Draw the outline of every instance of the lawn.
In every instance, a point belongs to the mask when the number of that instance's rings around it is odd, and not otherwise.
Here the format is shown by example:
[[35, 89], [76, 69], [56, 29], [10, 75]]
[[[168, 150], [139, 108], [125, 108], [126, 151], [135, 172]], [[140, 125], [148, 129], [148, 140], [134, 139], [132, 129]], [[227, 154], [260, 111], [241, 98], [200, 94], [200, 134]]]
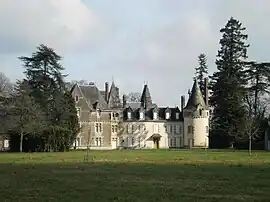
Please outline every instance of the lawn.
[[251, 158], [247, 152], [217, 151], [210, 151], [206, 154], [203, 150], [124, 150], [120, 151], [89, 151], [92, 158], [88, 163], [84, 163], [85, 152], [47, 153], [15, 154], [0, 153], [0, 201], [14, 201], [18, 202], [37, 201], [73, 202], [77, 201], [104, 202], [122, 201], [131, 202], [151, 202], [166, 201], [170, 202], [195, 201], [204, 201], [208, 202], [215, 201], [270, 201], [270, 152], [254, 152]]

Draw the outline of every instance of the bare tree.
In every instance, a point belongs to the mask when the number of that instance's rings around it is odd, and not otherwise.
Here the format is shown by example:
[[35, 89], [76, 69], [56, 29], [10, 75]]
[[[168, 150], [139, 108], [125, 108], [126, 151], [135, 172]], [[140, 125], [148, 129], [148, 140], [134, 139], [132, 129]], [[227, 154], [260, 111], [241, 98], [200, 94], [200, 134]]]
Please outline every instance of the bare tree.
[[127, 97], [129, 99], [126, 99], [130, 102], [140, 102], [141, 97], [141, 93], [137, 92], [130, 92]]
[[248, 139], [249, 145], [249, 154], [251, 157], [252, 149], [252, 141], [256, 138], [258, 137], [258, 133], [260, 129], [260, 125], [257, 119], [252, 116], [247, 116], [246, 119], [245, 132], [246, 136], [245, 139]]
[[12, 85], [8, 77], [7, 78], [3, 72], [0, 72], [0, 96], [4, 96], [11, 92], [12, 90]]

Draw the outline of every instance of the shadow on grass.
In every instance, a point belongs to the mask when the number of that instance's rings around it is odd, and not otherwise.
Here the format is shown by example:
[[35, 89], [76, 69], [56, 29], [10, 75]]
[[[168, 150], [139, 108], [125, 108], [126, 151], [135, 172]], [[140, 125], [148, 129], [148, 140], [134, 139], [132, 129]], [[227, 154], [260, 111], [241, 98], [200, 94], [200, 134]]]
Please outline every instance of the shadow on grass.
[[38, 164], [9, 164], [0, 164], [0, 197], [1, 201], [72, 201], [90, 201], [96, 202], [125, 201], [129, 202], [138, 201], [142, 202], [161, 201], [205, 201], [209, 202], [214, 201], [269, 201], [270, 195], [269, 189], [270, 179], [270, 165], [223, 165], [217, 164], [213, 165], [207, 164], [208, 165], [154, 164], [138, 164], [91, 163], [85, 164], [81, 163], [77, 164], [72, 163]]

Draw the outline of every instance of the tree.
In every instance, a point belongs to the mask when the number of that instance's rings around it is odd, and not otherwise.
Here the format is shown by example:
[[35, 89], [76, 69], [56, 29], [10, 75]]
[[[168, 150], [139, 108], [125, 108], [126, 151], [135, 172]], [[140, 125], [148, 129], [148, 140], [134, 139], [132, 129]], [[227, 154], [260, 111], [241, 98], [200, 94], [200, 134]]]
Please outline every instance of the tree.
[[4, 73], [0, 72], [0, 96], [6, 96], [11, 93], [12, 89], [12, 85], [8, 77], [6, 77]]
[[30, 95], [34, 98], [35, 102], [42, 106], [42, 110], [44, 113], [49, 126], [46, 129], [41, 136], [44, 140], [45, 150], [56, 151], [63, 151], [69, 147], [74, 139], [75, 133], [77, 134], [78, 127], [77, 112], [75, 108], [75, 104], [67, 88], [67, 85], [64, 80], [66, 75], [63, 74], [64, 68], [60, 63], [61, 57], [51, 48], [44, 45], [37, 46], [36, 52], [30, 57], [21, 57], [19, 58], [23, 63], [25, 70], [24, 74], [26, 75], [25, 81], [30, 87]]
[[11, 100], [10, 107], [6, 114], [6, 129], [10, 130], [20, 135], [20, 153], [23, 149], [23, 142], [24, 136], [29, 134], [32, 135], [37, 134], [42, 131], [45, 127], [45, 118], [42, 111], [40, 106], [36, 103], [34, 99], [30, 94], [30, 88], [27, 83], [19, 82], [18, 81], [15, 91], [10, 100]]
[[38, 102], [43, 106], [47, 106], [52, 99], [52, 95], [56, 92], [65, 90], [65, 86], [64, 77], [67, 76], [60, 73], [65, 70], [60, 63], [61, 57], [53, 49], [46, 46], [43, 44], [37, 47], [37, 51], [30, 57], [21, 56], [19, 58], [23, 63], [25, 69], [24, 74], [26, 75], [26, 79], [31, 87], [33, 95]]
[[216, 63], [218, 71], [213, 74], [210, 78], [210, 89], [212, 92], [210, 99], [210, 103], [213, 108], [212, 120], [211, 139], [213, 142], [216, 137], [216, 142], [227, 142], [227, 145], [222, 146], [233, 146], [234, 143], [238, 136], [242, 136], [243, 130], [241, 129], [245, 128], [246, 114], [244, 99], [246, 95], [246, 90], [247, 80], [245, 70], [245, 65], [244, 63], [247, 58], [247, 49], [249, 45], [245, 43], [248, 37], [244, 32], [246, 30], [239, 21], [231, 17], [225, 26], [219, 31], [223, 34], [220, 43], [221, 47], [217, 55]]
[[[248, 81], [248, 86], [249, 98], [251, 99], [246, 99], [246, 100], [249, 105], [250, 109], [251, 109], [253, 114], [256, 116], [260, 113], [258, 108], [261, 104], [262, 98], [265, 94], [269, 94], [270, 93], [269, 89], [270, 85], [270, 63], [268, 62], [262, 62], [250, 61], [252, 62], [247, 62], [246, 65], [247, 70], [246, 70]], [[253, 104], [252, 102], [253, 99]]]
[[127, 97], [129, 99], [126, 99], [130, 102], [140, 102], [141, 97], [141, 93], [137, 92], [130, 92]]
[[202, 53], [198, 57], [199, 66], [195, 68], [195, 77], [197, 80], [200, 88], [204, 97], [205, 94], [205, 90], [204, 79], [208, 73], [207, 60], [206, 55]]
[[259, 131], [260, 129], [260, 125], [259, 120], [257, 120], [254, 116], [250, 115], [251, 116], [246, 116], [246, 124], [244, 130], [245, 128], [245, 134], [244, 132], [245, 136], [244, 139], [248, 139], [249, 145], [248, 149], [249, 153], [249, 155], [251, 155], [252, 147], [252, 141], [256, 139], [258, 136]]

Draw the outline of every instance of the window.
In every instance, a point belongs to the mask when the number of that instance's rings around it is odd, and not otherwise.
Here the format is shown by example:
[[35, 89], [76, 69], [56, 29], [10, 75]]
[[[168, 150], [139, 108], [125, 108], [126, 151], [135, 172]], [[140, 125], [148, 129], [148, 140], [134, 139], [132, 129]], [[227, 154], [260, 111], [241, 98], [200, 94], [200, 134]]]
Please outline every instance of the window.
[[118, 131], [118, 125], [112, 125], [112, 133], [117, 133]]
[[75, 101], [78, 102], [79, 100], [79, 96], [77, 94], [75, 97]]
[[177, 132], [177, 126], [175, 125], [173, 125], [173, 133], [176, 134]]
[[192, 126], [188, 126], [188, 134], [191, 134], [193, 129], [192, 130]]
[[170, 113], [168, 112], [166, 112], [165, 118], [168, 119], [170, 118]]
[[178, 125], [178, 133], [181, 134], [182, 133], [182, 129], [181, 125]]
[[132, 124], [128, 124], [127, 127], [127, 133], [130, 133], [128, 134], [132, 133]]
[[209, 116], [209, 112], [207, 112], [207, 116]]
[[5, 139], [7, 140], [4, 140], [4, 148], [8, 148], [9, 146], [9, 140]]
[[176, 146], [176, 138], [171, 138], [170, 141], [170, 147], [175, 148]]
[[177, 120], [180, 119], [180, 115], [178, 111], [176, 114], [176, 118]]
[[80, 117], [80, 108], [77, 108], [77, 116]]
[[103, 138], [99, 137], [98, 136], [95, 140], [95, 146], [102, 146], [103, 144]]
[[130, 119], [131, 119], [131, 112], [128, 112], [127, 114], [127, 118]]
[[209, 132], [209, 128], [210, 127], [206, 126], [206, 131], [207, 135]]
[[158, 112], [154, 112], [153, 115], [153, 119], [156, 120], [158, 118], [157, 113]]
[[143, 120], [144, 118], [144, 112], [140, 112], [140, 120]]
[[159, 125], [158, 124], [154, 124], [153, 127], [153, 132], [155, 133], [159, 133], [160, 131]]
[[133, 146], [135, 143], [135, 138], [133, 136], [131, 140], [131, 145]]
[[202, 109], [199, 110], [199, 115], [202, 116]]
[[101, 112], [100, 109], [97, 109], [97, 117], [100, 117]]
[[95, 132], [97, 133], [101, 133], [102, 131], [102, 124], [100, 123], [95, 123]]

